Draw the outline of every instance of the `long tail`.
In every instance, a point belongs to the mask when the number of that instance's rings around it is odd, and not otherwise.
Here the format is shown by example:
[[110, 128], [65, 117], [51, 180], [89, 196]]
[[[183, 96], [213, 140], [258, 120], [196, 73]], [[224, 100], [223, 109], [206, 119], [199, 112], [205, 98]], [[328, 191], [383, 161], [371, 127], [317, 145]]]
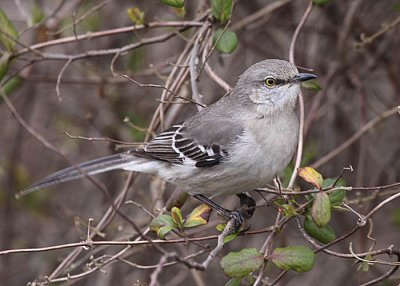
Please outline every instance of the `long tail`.
[[86, 176], [87, 175], [92, 175], [112, 170], [119, 169], [126, 169], [126, 166], [132, 164], [135, 156], [127, 156], [124, 152], [119, 154], [111, 155], [79, 164], [76, 166], [69, 167], [62, 170], [56, 172], [40, 180], [32, 185], [28, 188], [21, 191], [16, 194], [17, 198], [33, 192], [56, 184], [70, 181], [78, 179]]

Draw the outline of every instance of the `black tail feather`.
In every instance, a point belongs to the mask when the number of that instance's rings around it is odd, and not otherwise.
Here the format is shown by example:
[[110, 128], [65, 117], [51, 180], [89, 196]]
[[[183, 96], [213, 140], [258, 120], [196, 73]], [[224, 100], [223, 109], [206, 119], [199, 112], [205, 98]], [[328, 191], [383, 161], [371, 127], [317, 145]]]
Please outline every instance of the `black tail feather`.
[[72, 166], [56, 172], [40, 180], [29, 187], [17, 193], [16, 196], [18, 198], [33, 192], [56, 184], [70, 181], [78, 179], [86, 176], [87, 175], [92, 175], [116, 169], [121, 169], [126, 163], [130, 162], [130, 156], [126, 156], [126, 154], [121, 153], [93, 160], [79, 164], [75, 166]]

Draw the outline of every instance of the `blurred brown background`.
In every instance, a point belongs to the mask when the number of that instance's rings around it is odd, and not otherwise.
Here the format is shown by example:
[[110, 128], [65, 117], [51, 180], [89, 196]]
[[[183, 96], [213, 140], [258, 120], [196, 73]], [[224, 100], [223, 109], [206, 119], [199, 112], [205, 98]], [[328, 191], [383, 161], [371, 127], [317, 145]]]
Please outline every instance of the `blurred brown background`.
[[[369, 43], [356, 48], [354, 44], [377, 32], [400, 17], [400, 1], [392, 0], [377, 1], [333, 0], [325, 6], [314, 6], [294, 48], [297, 66], [313, 69], [322, 90], [304, 90], [306, 114], [306, 133], [303, 165], [311, 165], [355, 134], [369, 121], [400, 104], [400, 33], [398, 24]], [[56, 93], [56, 81], [65, 61], [55, 60], [39, 60], [23, 69], [20, 74], [21, 82], [8, 96], [22, 117], [39, 133], [76, 163], [114, 153], [116, 145], [110, 142], [71, 139], [62, 132], [79, 136], [139, 142], [144, 140], [145, 132], [158, 105], [162, 89], [141, 87], [120, 76], [113, 76], [110, 67], [113, 55], [85, 58], [71, 62], [61, 78], [59, 99]], [[35, 181], [68, 165], [63, 157], [45, 147], [13, 118], [4, 102], [0, 99], [0, 250], [47, 246], [81, 241], [86, 238], [88, 218], [93, 218], [96, 225], [110, 204], [109, 198], [86, 179], [56, 186], [16, 200], [14, 194]], [[135, 6], [145, 12], [145, 22], [193, 20], [209, 6], [209, 1], [186, 1], [186, 15], [180, 18], [175, 10], [157, 1], [22, 1], [2, 0], [0, 6], [19, 31], [25, 30], [36, 8], [49, 18], [42, 24], [23, 33], [19, 40], [27, 46], [44, 41], [74, 35], [71, 24], [74, 10], [79, 17], [91, 12], [75, 25], [77, 34], [107, 30], [132, 25], [126, 10]], [[230, 55], [212, 54], [209, 63], [218, 75], [232, 86], [243, 71], [253, 63], [266, 58], [288, 59], [289, 47], [295, 29], [309, 1], [237, 1], [229, 26], [238, 34], [238, 48]], [[349, 147], [317, 169], [326, 177], [336, 177], [350, 163], [355, 171], [344, 175], [348, 186], [378, 186], [400, 182], [400, 119], [396, 113], [376, 125]], [[193, 28], [169, 40], [129, 51], [117, 59], [115, 66], [119, 74], [128, 74], [141, 83], [162, 84], [179, 56], [197, 28]], [[278, 285], [340, 285], [355, 285], [381, 275], [390, 268], [374, 266], [366, 273], [357, 270], [353, 260], [345, 260], [320, 253], [317, 257], [317, 266], [306, 274], [288, 273]], [[0, 255], [0, 285], [22, 285], [50, 274], [73, 249], [66, 248], [56, 251]], [[97, 271], [61, 285], [146, 285], [154, 269], [143, 269], [118, 260]], [[46, 48], [47, 53], [72, 54], [84, 51], [113, 49], [150, 37], [169, 32], [175, 27], [120, 34]], [[197, 272], [179, 264], [164, 268], [158, 279], [161, 285], [223, 285], [229, 280], [218, 265], [218, 257], [206, 272]], [[174, 188], [151, 176], [138, 175], [124, 200], [134, 200], [153, 212], [164, 206]], [[372, 235], [377, 241], [377, 247], [400, 246], [399, 201], [393, 201], [375, 215]], [[123, 246], [97, 248], [82, 252], [75, 261], [78, 267], [64, 270], [58, 277], [64, 277], [69, 273], [82, 273], [92, 257], [103, 259], [118, 252]], [[107, 240], [126, 239], [135, 232], [128, 223], [116, 215], [103, 231]], [[133, 249], [123, 258], [141, 265], [157, 265], [161, 256], [148, 245]], [[212, 103], [225, 94], [203, 71], [198, 84], [205, 103]], [[117, 196], [125, 183], [127, 172], [114, 172], [95, 177], [106, 186], [113, 198]], [[362, 228], [359, 232], [332, 248], [347, 253], [350, 240], [357, 251], [366, 251], [372, 243], [365, 238], [369, 228]], [[246, 247], [260, 248], [268, 234], [240, 237], [225, 247], [223, 254]], [[293, 221], [274, 240], [274, 246], [306, 243]], [[362, 199], [374, 192], [352, 192], [347, 195], [348, 200], [360, 199], [351, 206], [361, 213], [366, 213], [386, 197], [377, 196], [362, 203]], [[259, 208], [251, 221], [251, 229], [257, 229], [272, 225], [276, 214], [276, 208]], [[357, 218], [347, 212], [335, 212], [332, 225], [338, 235], [349, 231], [356, 223]], [[120, 208], [141, 227], [147, 226], [152, 219], [137, 206], [126, 204]], [[193, 104], [186, 104], [165, 121], [180, 121], [197, 111]], [[164, 248], [184, 256], [197, 252], [197, 245], [175, 244]], [[17, 71], [36, 56], [27, 52], [12, 63], [10, 72]], [[250, 18], [270, 4], [280, 4], [279, 8], [258, 17]], [[218, 198], [225, 206], [234, 208], [238, 202], [236, 198]], [[182, 211], [186, 213], [199, 203], [190, 198]], [[187, 79], [178, 94], [190, 94], [190, 83]], [[217, 232], [210, 226], [198, 231], [195, 236]], [[280, 271], [270, 264], [266, 273], [274, 278]], [[395, 285], [400, 281], [397, 274], [383, 285]], [[210, 220], [216, 222], [220, 219], [214, 214]], [[204, 254], [194, 259], [202, 262]], [[124, 123], [124, 118], [128, 118], [132, 124]], [[288, 180], [286, 172], [281, 180]], [[260, 203], [261, 199], [256, 193], [255, 197]]]

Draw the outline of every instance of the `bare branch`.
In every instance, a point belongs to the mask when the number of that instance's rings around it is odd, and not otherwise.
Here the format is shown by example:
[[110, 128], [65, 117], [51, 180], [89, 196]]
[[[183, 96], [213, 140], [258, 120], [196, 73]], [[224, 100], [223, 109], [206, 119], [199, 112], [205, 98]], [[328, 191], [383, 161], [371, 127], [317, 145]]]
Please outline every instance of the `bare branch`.
[[375, 33], [368, 37], [363, 34], [361, 34], [360, 39], [361, 37], [361, 41], [354, 44], [355, 49], [359, 49], [374, 42], [376, 39], [380, 37], [394, 28], [398, 25], [400, 25], [400, 16], [394, 20], [388, 23], [386, 23], [382, 24], [382, 29], [381, 29]]
[[316, 162], [310, 166], [316, 169], [325, 164], [345, 150], [374, 127], [381, 122], [387, 118], [394, 115], [398, 112], [398, 107], [396, 106], [384, 112], [370, 121], [366, 124], [347, 140], [323, 157]]
[[[304, 125], [304, 100], [301, 92], [299, 95], [300, 117], [299, 134], [295, 166], [288, 185], [288, 188], [292, 188], [295, 180], [297, 176], [297, 171], [300, 166], [302, 157], [303, 147], [304, 135], [303, 137]], [[293, 35], [289, 51], [289, 61], [295, 65], [294, 54], [295, 44], [297, 40], [299, 34], [311, 12], [313, 3], [309, 0], [309, 3]]]
[[174, 27], [183, 27], [187, 28], [194, 27], [200, 27], [204, 25], [201, 19], [197, 21], [173, 21], [151, 22], [146, 24], [140, 25], [136, 25], [107, 30], [96, 32], [92, 32], [82, 35], [61, 38], [61, 39], [52, 40], [45, 42], [30, 46], [29, 49], [23, 49], [16, 53], [13, 57], [18, 57], [28, 52], [45, 48], [52, 46], [59, 45], [63, 45], [67, 43], [76, 42], [74, 41], [90, 40], [101, 37], [105, 37], [127, 33], [133, 33], [131, 32], [147, 29], [161, 28]]

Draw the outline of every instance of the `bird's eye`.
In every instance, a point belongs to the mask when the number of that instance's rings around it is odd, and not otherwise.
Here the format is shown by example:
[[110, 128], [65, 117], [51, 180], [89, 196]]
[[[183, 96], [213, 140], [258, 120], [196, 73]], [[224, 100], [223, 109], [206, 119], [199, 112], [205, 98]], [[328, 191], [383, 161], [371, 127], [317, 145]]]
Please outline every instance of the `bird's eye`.
[[272, 88], [276, 86], [277, 82], [276, 78], [272, 77], [267, 77], [264, 81], [266, 86], [269, 88]]

